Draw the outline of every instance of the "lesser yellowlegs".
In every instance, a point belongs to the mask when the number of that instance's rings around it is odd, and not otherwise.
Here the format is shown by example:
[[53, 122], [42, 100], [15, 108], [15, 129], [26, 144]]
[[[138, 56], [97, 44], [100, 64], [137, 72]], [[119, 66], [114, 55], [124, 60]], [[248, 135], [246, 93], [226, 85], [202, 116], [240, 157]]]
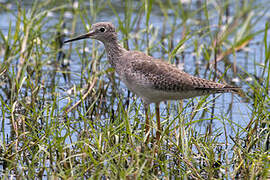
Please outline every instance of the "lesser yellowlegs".
[[[82, 39], [90, 38], [101, 41], [105, 46], [109, 62], [116, 71], [120, 78], [128, 88], [131, 91], [142, 98], [144, 104], [146, 120], [145, 128], [146, 134], [149, 134], [150, 126], [149, 127], [148, 107], [150, 103], [155, 103], [157, 125], [156, 138], [158, 142], [160, 138], [161, 129], [160, 125], [159, 104], [161, 101], [172, 100], [177, 100], [216, 93], [221, 93], [230, 92], [237, 89], [236, 87], [219, 83], [196, 77], [195, 77], [180, 70], [176, 67], [164, 61], [152, 57], [142, 52], [136, 51], [129, 51], [124, 48], [118, 43], [117, 33], [113, 24], [109, 22], [102, 22], [93, 24], [89, 32], [69, 40], [65, 41], [65, 43]], [[147, 136], [147, 143], [150, 136]]]

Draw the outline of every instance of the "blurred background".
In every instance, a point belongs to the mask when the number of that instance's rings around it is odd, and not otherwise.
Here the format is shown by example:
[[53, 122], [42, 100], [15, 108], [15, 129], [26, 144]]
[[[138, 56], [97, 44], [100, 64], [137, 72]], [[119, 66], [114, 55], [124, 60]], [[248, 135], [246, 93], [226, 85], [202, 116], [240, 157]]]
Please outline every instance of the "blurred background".
[[[269, 178], [269, 125], [270, 107], [269, 94], [270, 58], [269, 31], [270, 6], [268, 0], [220, 0], [216, 1], [206, 0], [144, 0], [118, 0], [114, 1], [104, 0], [97, 1], [91, 0], [54, 0], [18, 1], [0, 0], [0, 121], [0, 175], [5, 178], [56, 178], [131, 179], [217, 179], [254, 178], [265, 179]], [[144, 125], [145, 121], [143, 103], [122, 84], [107, 60], [103, 44], [94, 40], [85, 40], [63, 45], [64, 40], [87, 32], [92, 24], [101, 21], [110, 21], [117, 27], [120, 42], [126, 49], [142, 51], [156, 58], [163, 59], [192, 75], [241, 87], [243, 91], [239, 94], [218, 94], [177, 101], [169, 101], [161, 104], [162, 136], [159, 146], [155, 146], [154, 137], [156, 128], [154, 106], [150, 106], [151, 114], [152, 137], [150, 145], [145, 145]]]

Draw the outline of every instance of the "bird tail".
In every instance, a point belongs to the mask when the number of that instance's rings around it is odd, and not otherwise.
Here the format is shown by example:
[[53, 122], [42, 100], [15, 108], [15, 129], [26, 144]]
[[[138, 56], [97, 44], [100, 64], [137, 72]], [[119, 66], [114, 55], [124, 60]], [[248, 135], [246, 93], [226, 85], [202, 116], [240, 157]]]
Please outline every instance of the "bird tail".
[[241, 97], [245, 97], [245, 94], [241, 87], [234, 86], [228, 85], [227, 84], [224, 88], [229, 92], [231, 92], [237, 94]]
[[[226, 85], [222, 87], [201, 87], [197, 89], [204, 90], [214, 93], [235, 93], [241, 96], [241, 97], [243, 96], [243, 92], [241, 88], [239, 87], [228, 85]], [[219, 86], [221, 85], [220, 83]]]
[[227, 90], [230, 92], [239, 93], [237, 92], [241, 91], [241, 88], [236, 86], [226, 85], [223, 87], [226, 91]]

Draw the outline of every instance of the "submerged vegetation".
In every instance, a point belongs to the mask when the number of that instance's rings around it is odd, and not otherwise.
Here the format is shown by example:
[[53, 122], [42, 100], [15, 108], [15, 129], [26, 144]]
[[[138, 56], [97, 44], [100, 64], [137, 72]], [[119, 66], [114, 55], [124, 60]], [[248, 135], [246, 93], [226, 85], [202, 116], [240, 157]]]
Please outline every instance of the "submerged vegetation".
[[[115, 2], [111, 1], [76, 0], [62, 1], [51, 0], [45, 1], [15, 1], [0, 1], [0, 14], [1, 18], [0, 31], [0, 128], [0, 174], [5, 179], [14, 177], [19, 179], [23, 177], [27, 179], [52, 177], [56, 178], [129, 179], [153, 179], [157, 178], [170, 179], [270, 179], [269, 129], [270, 109], [269, 87], [270, 77], [269, 4], [266, 0], [232, 1], [228, 0], [183, 2], [174, 0], [164, 1], [158, 0], [134, 1], [128, 0]], [[213, 95], [179, 101], [170, 101], [163, 104], [161, 111], [162, 129], [161, 140], [158, 147], [155, 142], [155, 112], [151, 112], [151, 124], [152, 128], [150, 143], [145, 145], [146, 137], [144, 133], [144, 115], [142, 102], [125, 88], [106, 60], [105, 51], [101, 44], [92, 40], [63, 45], [64, 39], [78, 34], [85, 33], [90, 25], [99, 21], [111, 21], [118, 27], [120, 39], [125, 48], [143, 51], [155, 57], [164, 59], [193, 75], [242, 87], [242, 94]]]

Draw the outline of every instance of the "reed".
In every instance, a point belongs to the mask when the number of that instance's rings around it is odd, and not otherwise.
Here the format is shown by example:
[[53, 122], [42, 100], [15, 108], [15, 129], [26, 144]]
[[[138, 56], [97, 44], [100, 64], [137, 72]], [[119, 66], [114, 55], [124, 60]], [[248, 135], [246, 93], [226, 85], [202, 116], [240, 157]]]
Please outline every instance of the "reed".
[[[0, 112], [0, 174], [3, 179], [14, 177], [20, 179], [48, 178], [137, 179], [256, 179], [269, 179], [269, 135], [270, 103], [269, 99], [270, 65], [269, 23], [266, 22], [270, 7], [266, 1], [196, 1], [184, 4], [179, 1], [135, 1], [127, 0], [116, 3], [112, 1], [61, 1], [51, 0], [49, 1], [34, 1], [30, 4], [20, 1], [6, 1], [0, 3], [0, 14], [6, 22], [0, 24], [0, 102], [1, 107]], [[243, 90], [242, 95], [228, 95], [210, 96], [166, 103], [161, 109], [162, 131], [159, 147], [154, 146], [154, 137], [146, 148], [145, 146], [146, 137], [144, 133], [144, 112], [142, 102], [126, 89], [107, 62], [104, 50], [101, 44], [93, 41], [82, 42], [63, 46], [64, 39], [87, 31], [90, 24], [101, 20], [114, 22], [117, 26], [123, 43], [126, 48], [147, 52], [153, 56], [167, 60], [190, 73], [205, 78], [241, 86]], [[155, 117], [151, 106], [151, 126], [156, 129]]]

